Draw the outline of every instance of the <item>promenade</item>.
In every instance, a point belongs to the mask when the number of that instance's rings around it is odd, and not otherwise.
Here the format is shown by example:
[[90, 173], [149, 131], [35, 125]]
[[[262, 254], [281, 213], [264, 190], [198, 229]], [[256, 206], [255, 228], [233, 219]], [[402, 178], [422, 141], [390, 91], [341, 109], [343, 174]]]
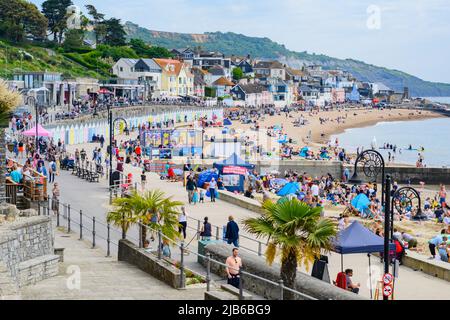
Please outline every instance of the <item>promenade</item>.
[[[109, 196], [106, 178], [100, 179], [100, 183], [90, 183], [75, 176], [66, 171], [62, 171], [60, 176], [56, 178], [61, 188], [61, 201], [72, 205], [73, 231], [77, 231], [77, 211], [82, 210], [84, 215], [95, 216], [98, 222], [104, 221], [109, 207]], [[448, 282], [402, 266], [399, 271], [399, 277], [396, 282], [395, 299], [448, 299]], [[222, 226], [226, 224], [229, 214], [233, 215], [241, 227], [241, 246], [250, 249], [256, 253], [258, 249], [258, 243], [247, 239], [242, 236], [250, 236], [243, 230], [241, 221], [245, 218], [258, 214], [220, 200], [215, 203], [210, 203], [207, 198], [205, 204], [198, 204], [194, 206], [185, 205], [189, 217], [201, 220], [207, 215], [213, 225]], [[352, 268], [354, 272], [353, 281], [361, 283], [360, 294], [366, 297], [370, 297], [369, 272], [367, 255], [363, 254], [344, 255], [344, 268]], [[158, 175], [148, 172], [146, 189], [160, 189], [175, 200], [187, 202], [187, 195], [181, 183], [161, 181]], [[195, 238], [197, 224], [194, 220], [188, 219], [188, 232], [186, 243], [190, 243], [187, 249], [197, 252], [197, 242]], [[341, 255], [329, 253], [329, 267], [330, 276], [333, 280], [340, 269]], [[372, 257], [372, 279], [380, 279], [383, 269], [382, 265], [377, 257]], [[185, 259], [187, 267], [199, 272], [206, 272], [196, 261], [196, 256], [190, 253]], [[97, 224], [97, 245], [106, 249], [106, 229]], [[111, 247], [112, 254], [116, 252], [117, 248], [115, 244], [121, 238], [119, 230], [111, 231], [112, 242]], [[126, 165], [125, 174], [132, 172], [135, 180], [139, 179], [140, 169]], [[131, 228], [126, 237], [137, 244], [138, 238], [137, 228]], [[90, 156], [93, 147], [98, 147], [97, 143], [76, 146], [79, 150], [83, 146]], [[173, 247], [172, 255], [175, 259], [179, 255]], [[73, 152], [75, 146], [70, 146], [68, 151]], [[89, 220], [83, 220], [83, 224], [89, 223]], [[88, 240], [90, 236], [88, 233], [84, 235]], [[266, 245], [262, 244], [262, 254]], [[311, 273], [301, 267], [301, 271]], [[215, 228], [212, 233], [215, 235]]]
[[119, 300], [202, 300], [204, 296], [204, 289], [200, 287], [183, 290], [174, 289], [162, 282], [150, 276], [136, 267], [125, 262], [119, 262], [115, 256], [105, 258], [105, 251], [101, 246], [92, 250], [89, 241], [80, 241], [75, 233], [69, 234], [60, 230], [55, 230], [55, 248], [64, 248], [64, 262], [60, 263], [58, 276], [44, 280], [34, 285], [22, 288], [21, 293], [22, 299], [27, 300]]

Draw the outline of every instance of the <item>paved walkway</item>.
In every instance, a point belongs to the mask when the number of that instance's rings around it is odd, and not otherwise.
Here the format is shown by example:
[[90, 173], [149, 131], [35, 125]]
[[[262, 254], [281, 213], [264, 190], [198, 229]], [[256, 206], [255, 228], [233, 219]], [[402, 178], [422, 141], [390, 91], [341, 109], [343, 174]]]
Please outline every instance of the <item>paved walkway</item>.
[[[84, 241], [79, 241], [74, 234], [68, 235], [64, 232], [55, 231], [55, 247], [64, 247], [64, 263], [60, 264], [60, 271], [58, 276], [40, 282], [33, 286], [23, 288], [21, 293], [23, 299], [76, 299], [91, 300], [110, 299], [117, 300], [121, 299], [134, 300], [140, 299], [153, 300], [177, 299], [188, 300], [203, 300], [205, 288], [195, 288], [184, 290], [177, 290], [172, 288], [135, 267], [125, 262], [120, 262], [114, 257], [107, 258], [103, 248], [91, 249], [90, 244]], [[66, 271], [79, 268], [80, 272], [80, 289], [69, 289], [67, 283], [74, 283], [72, 274]]]

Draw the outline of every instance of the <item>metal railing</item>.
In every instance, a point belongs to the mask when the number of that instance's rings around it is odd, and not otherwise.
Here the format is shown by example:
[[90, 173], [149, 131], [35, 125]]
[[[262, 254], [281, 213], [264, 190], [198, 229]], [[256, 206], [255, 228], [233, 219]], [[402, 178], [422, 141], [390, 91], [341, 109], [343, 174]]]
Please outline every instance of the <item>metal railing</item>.
[[[98, 248], [98, 240], [101, 240], [106, 246], [106, 257], [111, 257], [111, 245], [118, 247], [120, 243], [113, 241], [112, 233], [116, 233], [116, 237], [120, 239], [127, 239], [142, 249], [141, 230], [138, 230], [139, 234], [139, 239], [130, 236], [110, 223], [99, 221], [95, 216], [91, 216], [87, 214], [81, 209], [76, 208], [68, 204], [60, 202], [59, 199], [53, 198], [49, 196], [47, 201], [38, 201], [38, 215], [42, 215], [51, 216], [51, 209], [56, 217], [56, 224], [57, 228], [64, 228], [67, 233], [78, 233], [80, 241], [85, 240], [90, 241], [92, 249]], [[186, 253], [192, 254], [204, 259], [206, 262], [205, 274], [200, 274], [206, 281], [207, 291], [211, 290], [212, 277], [211, 264], [215, 264], [221, 267], [229, 267], [224, 263], [211, 258], [210, 253], [203, 255], [193, 251], [188, 248], [182, 240], [179, 244], [171, 239], [161, 232], [141, 223], [136, 223], [137, 229], [145, 228], [147, 232], [155, 233], [158, 235], [156, 255], [159, 259], [165, 259], [163, 256], [163, 240], [166, 239], [170, 245], [180, 250], [180, 258], [179, 265], [181, 277], [180, 276], [180, 288], [186, 288], [186, 265], [184, 259]], [[242, 268], [239, 270], [234, 270], [240, 275], [239, 296], [240, 301], [244, 299], [244, 283], [254, 280], [262, 281], [271, 286], [279, 288], [279, 299], [283, 300], [285, 291], [289, 291], [307, 300], [318, 300], [308, 295], [289, 288], [284, 285], [282, 280], [275, 282], [248, 272]], [[100, 227], [106, 231], [106, 237], [101, 235], [98, 229]]]
[[[264, 278], [246, 271], [242, 267], [239, 269], [231, 268], [225, 263], [216, 260], [212, 258], [209, 252], [204, 255], [200, 254], [189, 249], [185, 246], [184, 241], [178, 243], [165, 235], [160, 230], [156, 230], [147, 225], [138, 223], [139, 227], [144, 228], [148, 231], [158, 233], [158, 245], [156, 255], [160, 260], [165, 258], [162, 257], [163, 243], [162, 239], [165, 239], [175, 247], [180, 250], [180, 271], [181, 275], [180, 280], [180, 287], [184, 289], [186, 285], [185, 280], [185, 276], [184, 269], [185, 271], [184, 258], [185, 252], [189, 253], [206, 260], [206, 269], [204, 277], [206, 281], [207, 291], [211, 291], [211, 263], [215, 264], [219, 266], [233, 270], [239, 275], [239, 300], [244, 300], [244, 283], [248, 281], [255, 280], [263, 281], [266, 284], [279, 289], [279, 300], [284, 300], [284, 292], [288, 291], [301, 297], [307, 300], [318, 300], [318, 299], [293, 289], [286, 287], [281, 279], [277, 282]], [[142, 247], [140, 243], [138, 247]]]

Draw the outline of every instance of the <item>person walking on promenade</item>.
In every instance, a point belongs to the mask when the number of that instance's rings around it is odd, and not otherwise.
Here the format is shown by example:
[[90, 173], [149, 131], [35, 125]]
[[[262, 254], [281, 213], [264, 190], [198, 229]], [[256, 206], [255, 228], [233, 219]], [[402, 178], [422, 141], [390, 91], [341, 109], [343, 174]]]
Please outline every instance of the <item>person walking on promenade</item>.
[[229, 244], [233, 244], [235, 247], [239, 247], [238, 241], [239, 237], [239, 228], [236, 222], [234, 221], [234, 217], [230, 215], [228, 219], [229, 221], [227, 224], [225, 238], [227, 239], [227, 243]]
[[143, 169], [141, 175], [141, 186], [143, 192], [145, 190], [146, 180], [146, 171], [147, 170]]
[[210, 223], [208, 221], [208, 217], [205, 217], [204, 220], [203, 225], [201, 229], [200, 236], [201, 236], [203, 241], [210, 241], [212, 234], [212, 227]]
[[49, 168], [48, 173], [49, 174], [48, 181], [50, 183], [54, 182], [55, 178], [55, 174], [57, 170], [56, 162], [52, 159], [49, 164]]
[[239, 250], [238, 248], [233, 248], [232, 253], [232, 255], [227, 258], [226, 261], [226, 266], [227, 264], [226, 270], [228, 279], [227, 283], [237, 288], [239, 288], [240, 276], [239, 271], [240, 273], [240, 269], [242, 266], [242, 261], [240, 257], [238, 256]]
[[186, 189], [188, 193], [188, 198], [189, 204], [192, 204], [193, 200], [194, 190], [195, 192], [197, 190], [197, 186], [195, 181], [194, 180], [192, 176], [189, 176], [187, 181], [186, 184]]
[[179, 216], [179, 232], [183, 234], [183, 238], [186, 239], [187, 221], [187, 216], [184, 205], [182, 208], [181, 206], [181, 213]]
[[55, 215], [57, 215], [59, 212], [59, 204], [60, 190], [57, 182], [55, 182], [53, 186], [52, 193], [52, 209]]
[[209, 190], [210, 194], [211, 202], [215, 202], [215, 194], [217, 187], [217, 181], [216, 183], [215, 178], [211, 178], [213, 179], [211, 180], [209, 186]]

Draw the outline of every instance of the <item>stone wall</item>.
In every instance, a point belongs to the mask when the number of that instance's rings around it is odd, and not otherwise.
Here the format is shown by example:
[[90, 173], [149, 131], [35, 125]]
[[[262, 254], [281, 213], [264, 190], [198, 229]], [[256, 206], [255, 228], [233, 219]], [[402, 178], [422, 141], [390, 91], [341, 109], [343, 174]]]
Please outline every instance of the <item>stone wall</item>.
[[127, 262], [135, 266], [154, 277], [162, 281], [172, 287], [176, 289], [180, 288], [180, 278], [181, 274], [180, 270], [163, 259], [159, 260], [154, 254], [147, 252], [143, 248], [139, 248], [128, 240], [120, 240], [119, 243], [118, 260]]
[[[19, 286], [23, 286], [28, 285], [55, 275], [58, 273], [58, 264], [59, 256], [53, 255], [53, 238], [51, 218], [46, 216], [30, 216], [28, 217], [16, 217], [14, 221], [4, 222], [0, 223], [0, 262], [5, 266], [14, 282]], [[29, 210], [23, 214], [30, 215]]]
[[[296, 283], [296, 290], [300, 292], [320, 300], [364, 300], [364, 298], [355, 294], [341, 289], [333, 285], [317, 279], [301, 272], [297, 272]], [[264, 258], [248, 253], [244, 251], [240, 251], [240, 257], [242, 258], [244, 269], [247, 272], [272, 281], [276, 283], [280, 280], [280, 265], [275, 262], [272, 266], [268, 266]], [[255, 294], [271, 300], [278, 300], [280, 291], [279, 287], [258, 279], [244, 276], [243, 279], [243, 288], [248, 291]], [[203, 248], [199, 248], [199, 253], [203, 254], [210, 253], [212, 259], [224, 263], [226, 259], [231, 253], [232, 246], [212, 242]], [[224, 267], [212, 262], [211, 263], [211, 271], [216, 274], [225, 277], [226, 273]], [[206, 266], [206, 259], [200, 259], [199, 262]], [[303, 300], [303, 296], [297, 296], [297, 300]]]

